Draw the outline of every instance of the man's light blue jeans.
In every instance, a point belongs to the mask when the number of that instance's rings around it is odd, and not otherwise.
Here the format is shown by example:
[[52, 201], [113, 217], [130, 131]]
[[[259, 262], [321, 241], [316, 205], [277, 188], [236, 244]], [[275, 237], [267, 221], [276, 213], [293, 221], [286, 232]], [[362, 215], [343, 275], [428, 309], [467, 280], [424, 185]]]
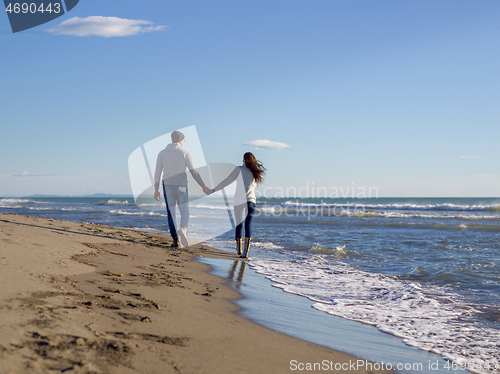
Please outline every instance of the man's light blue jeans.
[[187, 186], [167, 185], [163, 184], [163, 189], [167, 212], [168, 218], [168, 223], [171, 235], [174, 240], [178, 238], [176, 227], [176, 215], [175, 206], [178, 206], [181, 218], [180, 221], [180, 227], [188, 227], [189, 219], [189, 210], [188, 191]]

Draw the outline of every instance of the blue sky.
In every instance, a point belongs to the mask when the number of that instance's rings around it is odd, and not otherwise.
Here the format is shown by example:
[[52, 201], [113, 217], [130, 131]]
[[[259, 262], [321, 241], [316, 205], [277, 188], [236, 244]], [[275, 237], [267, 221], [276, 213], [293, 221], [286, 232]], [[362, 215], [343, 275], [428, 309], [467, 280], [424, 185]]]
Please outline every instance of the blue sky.
[[[127, 160], [133, 150], [152, 139], [179, 128], [195, 125], [208, 162], [240, 163], [243, 153], [250, 150], [269, 168], [265, 186], [272, 193], [280, 188], [312, 186], [339, 189], [376, 187], [379, 196], [500, 196], [500, 156], [497, 148], [500, 137], [500, 2], [496, 0], [388, 1], [335, 0], [213, 1], [141, 1], [82, 0], [71, 12], [44, 25], [12, 35], [6, 12], [0, 13], [0, 115], [1, 131], [0, 196], [40, 194], [76, 195], [98, 193], [131, 194]], [[267, 140], [290, 145], [282, 149], [256, 149], [246, 143], [257, 140]], [[115, 37], [98, 27], [97, 20], [120, 26]], [[63, 35], [77, 30], [105, 35], [82, 36]]]

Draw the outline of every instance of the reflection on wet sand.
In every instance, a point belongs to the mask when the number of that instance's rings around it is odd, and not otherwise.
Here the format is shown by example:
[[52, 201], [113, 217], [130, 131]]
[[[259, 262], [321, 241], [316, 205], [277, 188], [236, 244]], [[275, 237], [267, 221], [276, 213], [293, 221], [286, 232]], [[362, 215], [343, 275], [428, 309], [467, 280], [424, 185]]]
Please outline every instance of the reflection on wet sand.
[[[241, 285], [247, 265], [245, 261], [235, 260], [234, 261], [228, 273], [228, 279], [233, 280], [239, 282], [234, 286], [238, 289]], [[238, 264], [239, 266], [239, 272], [238, 269]]]

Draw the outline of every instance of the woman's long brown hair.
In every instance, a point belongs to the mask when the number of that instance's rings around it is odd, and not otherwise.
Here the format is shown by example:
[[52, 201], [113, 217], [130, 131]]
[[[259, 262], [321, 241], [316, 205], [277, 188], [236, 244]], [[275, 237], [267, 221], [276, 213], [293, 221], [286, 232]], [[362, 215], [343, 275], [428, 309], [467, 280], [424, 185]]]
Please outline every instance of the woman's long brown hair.
[[251, 152], [246, 152], [244, 155], [243, 159], [246, 166], [252, 173], [253, 177], [257, 184], [261, 184], [264, 180], [263, 176], [265, 173], [266, 168], [263, 166], [262, 162], [258, 161], [255, 157]]

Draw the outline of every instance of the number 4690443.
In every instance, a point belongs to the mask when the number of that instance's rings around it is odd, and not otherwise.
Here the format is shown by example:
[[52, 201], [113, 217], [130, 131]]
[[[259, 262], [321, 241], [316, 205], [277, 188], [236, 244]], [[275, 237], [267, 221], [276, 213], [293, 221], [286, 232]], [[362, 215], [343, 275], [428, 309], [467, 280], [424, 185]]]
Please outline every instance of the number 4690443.
[[45, 7], [42, 2], [39, 6], [35, 3], [8, 3], [6, 10], [9, 13], [25, 13], [23, 14], [30, 13], [42, 13], [46, 12], [51, 13], [53, 12], [57, 14], [61, 12], [61, 3], [48, 3]]

